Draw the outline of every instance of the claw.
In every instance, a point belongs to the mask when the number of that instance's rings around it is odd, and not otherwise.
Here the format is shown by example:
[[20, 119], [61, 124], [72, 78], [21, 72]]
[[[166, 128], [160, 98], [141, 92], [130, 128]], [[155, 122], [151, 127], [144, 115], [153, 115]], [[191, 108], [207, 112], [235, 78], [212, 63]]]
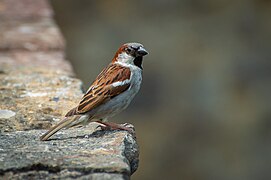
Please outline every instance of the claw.
[[123, 130], [127, 131], [132, 134], [134, 134], [134, 130], [135, 131], [133, 126], [127, 123], [120, 125], [115, 123], [109, 122], [95, 121], [100, 124], [95, 128], [98, 129], [96, 128], [101, 128], [103, 130]]
[[101, 130], [107, 130], [108, 128], [108, 127], [102, 124], [99, 124], [95, 129], [96, 131], [99, 127]]

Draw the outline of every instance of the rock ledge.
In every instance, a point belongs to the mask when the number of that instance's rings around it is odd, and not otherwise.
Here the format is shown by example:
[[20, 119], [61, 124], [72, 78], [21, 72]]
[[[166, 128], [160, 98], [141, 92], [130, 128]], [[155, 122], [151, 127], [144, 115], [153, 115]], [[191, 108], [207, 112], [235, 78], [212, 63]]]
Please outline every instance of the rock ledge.
[[39, 136], [46, 131], [42, 130], [18, 131], [4, 133], [0, 135], [0, 174], [4, 179], [7, 178], [15, 179], [46, 178], [52, 179], [53, 178], [63, 179], [68, 178], [88, 178], [111, 179], [129, 179], [130, 175], [137, 169], [138, 163], [139, 149], [134, 136], [125, 131], [107, 131], [95, 130], [95, 122], [87, 127], [81, 128], [73, 128], [59, 132], [49, 141], [39, 141]]

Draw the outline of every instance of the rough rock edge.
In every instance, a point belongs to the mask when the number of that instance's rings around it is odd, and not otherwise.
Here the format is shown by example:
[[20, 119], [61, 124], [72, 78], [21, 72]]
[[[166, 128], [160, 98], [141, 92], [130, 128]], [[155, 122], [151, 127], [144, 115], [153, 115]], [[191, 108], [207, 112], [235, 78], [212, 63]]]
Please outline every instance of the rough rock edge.
[[[121, 172], [115, 171], [110, 171], [102, 169], [89, 169], [71, 168], [67, 169], [59, 167], [60, 166], [51, 166], [45, 165], [41, 163], [36, 163], [38, 164], [32, 164], [26, 167], [20, 168], [13, 168], [5, 170], [0, 170], [0, 176], [1, 176], [5, 177], [6, 175], [10, 176], [10, 172], [13, 176], [17, 174], [29, 173], [33, 175], [35, 175], [40, 172], [47, 172], [47, 174], [56, 175], [56, 176], [60, 176], [62, 171], [63, 172], [66, 171], [70, 173], [71, 175], [64, 177], [78, 178], [83, 176], [90, 175], [97, 173], [116, 174], [124, 176], [122, 177], [127, 177], [124, 179], [129, 179], [130, 175], [131, 175], [129, 172], [125, 171]], [[76, 173], [76, 175], [73, 175], [73, 173]], [[50, 176], [51, 175], [47, 176], [50, 177]]]

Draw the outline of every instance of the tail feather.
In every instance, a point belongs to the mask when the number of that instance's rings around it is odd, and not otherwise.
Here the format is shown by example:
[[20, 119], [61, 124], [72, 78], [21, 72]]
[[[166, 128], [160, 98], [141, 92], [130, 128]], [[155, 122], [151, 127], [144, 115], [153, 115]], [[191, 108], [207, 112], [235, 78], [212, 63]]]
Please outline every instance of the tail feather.
[[58, 123], [58, 124], [54, 126], [44, 134], [40, 137], [41, 142], [42, 141], [46, 141], [47, 140], [53, 135], [60, 130], [65, 127], [68, 127], [74, 120], [74, 118], [66, 118], [68, 117], [65, 118]]
[[72, 115], [77, 115], [78, 114], [77, 111], [77, 107], [76, 107], [72, 109], [65, 115], [65, 117], [74, 116]]

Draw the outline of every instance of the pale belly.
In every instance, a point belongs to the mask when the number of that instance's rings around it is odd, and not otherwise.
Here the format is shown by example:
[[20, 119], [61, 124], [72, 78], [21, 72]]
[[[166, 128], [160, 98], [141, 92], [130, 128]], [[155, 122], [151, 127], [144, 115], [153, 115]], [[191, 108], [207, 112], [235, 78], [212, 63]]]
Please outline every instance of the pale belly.
[[115, 115], [126, 109], [138, 91], [140, 89], [138, 88], [137, 92], [136, 92], [132, 90], [128, 90], [122, 94], [115, 97], [106, 103], [94, 109], [87, 113], [88, 114], [83, 115], [71, 124], [71, 126], [78, 125], [78, 124], [85, 125], [86, 125], [91, 122], [92, 119], [106, 120], [106, 119]]
[[122, 94], [115, 97], [103, 105], [97, 108], [94, 116], [99, 119], [111, 117], [119, 113], [125, 109], [127, 108], [127, 107], [130, 103], [134, 97], [136, 93], [126, 92]]

